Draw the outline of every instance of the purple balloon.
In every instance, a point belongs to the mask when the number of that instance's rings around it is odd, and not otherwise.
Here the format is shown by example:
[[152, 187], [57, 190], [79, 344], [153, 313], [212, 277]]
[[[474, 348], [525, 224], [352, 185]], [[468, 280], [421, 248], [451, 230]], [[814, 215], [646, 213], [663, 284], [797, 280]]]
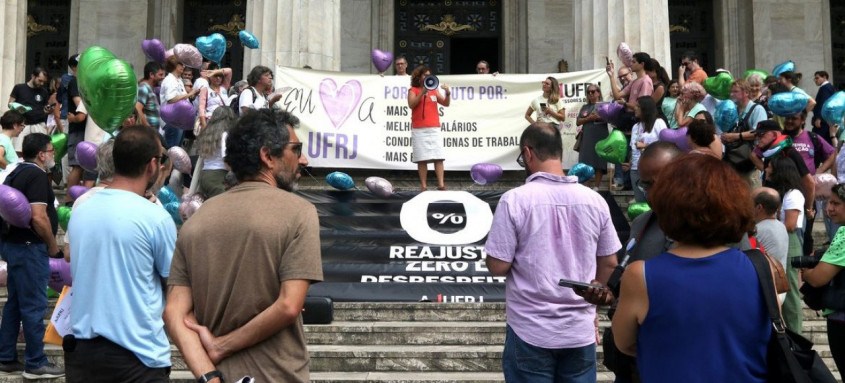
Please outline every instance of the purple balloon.
[[175, 103], [166, 103], [160, 107], [160, 117], [166, 124], [184, 130], [192, 130], [193, 128], [196, 115], [196, 111], [192, 103], [186, 99], [184, 99]]
[[623, 110], [623, 106], [615, 102], [603, 102], [597, 104], [596, 109], [596, 113], [605, 121], [615, 125], [619, 125], [614, 123], [617, 118]]
[[176, 170], [183, 174], [192, 174], [192, 164], [189, 156], [185, 150], [181, 147], [177, 146], [174, 146], [167, 150], [167, 154]]
[[63, 286], [72, 286], [72, 277], [69, 263], [62, 258], [51, 258], [49, 261], [50, 273], [50, 277], [48, 281], [48, 286], [54, 290], [59, 291], [63, 290]]
[[373, 49], [371, 53], [372, 62], [378, 72], [385, 72], [389, 68], [393, 61], [393, 53], [389, 52], [382, 51], [378, 49]]
[[80, 185], [72, 185], [68, 190], [67, 194], [74, 200], [78, 199], [81, 196], [87, 192], [90, 188]]
[[394, 193], [394, 189], [391, 183], [387, 180], [383, 178], [372, 176], [374, 177], [369, 177], [365, 180], [365, 184], [369, 191], [378, 196], [384, 198], [388, 198]]
[[76, 145], [76, 157], [81, 167], [86, 170], [92, 172], [97, 172], [97, 155], [98, 145], [88, 141], [83, 141]]
[[29, 228], [32, 217], [32, 213], [30, 204], [26, 197], [18, 190], [10, 186], [0, 184], [0, 217], [13, 226], [23, 228]]
[[197, 69], [201, 69], [202, 65], [202, 56], [198, 49], [192, 45], [188, 44], [176, 44], [173, 49], [173, 53], [176, 55], [180, 62], [186, 66]]
[[503, 169], [498, 164], [486, 163], [480, 163], [472, 166], [471, 171], [471, 176], [474, 182], [480, 185], [485, 185], [494, 183], [503, 175]]
[[689, 152], [691, 149], [688, 141], [686, 135], [687, 131], [687, 127], [684, 126], [677, 129], [665, 129], [660, 132], [659, 136], [659, 140], [664, 141], [671, 142], [675, 144], [680, 149], [685, 152]]
[[148, 59], [156, 62], [162, 64], [165, 60], [165, 48], [163, 44], [160, 40], [156, 39], [152, 39], [148, 40], [144, 40], [142, 43], [142, 49]]

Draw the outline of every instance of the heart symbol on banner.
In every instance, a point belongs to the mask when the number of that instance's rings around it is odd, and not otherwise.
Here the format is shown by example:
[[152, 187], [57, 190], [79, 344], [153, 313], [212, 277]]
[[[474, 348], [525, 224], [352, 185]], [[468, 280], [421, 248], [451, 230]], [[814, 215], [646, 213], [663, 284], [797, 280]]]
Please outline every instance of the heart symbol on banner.
[[350, 80], [344, 84], [338, 89], [337, 85], [333, 79], [327, 78], [320, 82], [320, 97], [322, 105], [333, 125], [337, 130], [345, 122], [352, 113], [360, 100], [362, 93], [362, 86], [360, 82], [356, 80]]
[[614, 129], [609, 135], [608, 137], [596, 143], [595, 150], [599, 157], [609, 162], [616, 164], [620, 164], [626, 159], [627, 153], [627, 142], [623, 133], [617, 129]]

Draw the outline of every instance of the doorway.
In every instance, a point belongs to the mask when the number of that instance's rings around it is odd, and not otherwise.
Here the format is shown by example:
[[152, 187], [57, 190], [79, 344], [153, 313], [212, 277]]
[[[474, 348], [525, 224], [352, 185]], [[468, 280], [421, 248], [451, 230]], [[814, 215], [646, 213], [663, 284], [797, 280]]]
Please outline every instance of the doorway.
[[28, 0], [27, 5], [27, 21], [26, 80], [29, 80], [29, 75], [37, 66], [46, 70], [51, 78], [57, 78], [68, 72], [67, 61], [69, 57], [70, 13], [70, 1], [60, 0]]
[[231, 68], [233, 81], [244, 78], [243, 69], [244, 48], [239, 39], [238, 35], [239, 31], [245, 29], [246, 23], [245, 17], [247, 4], [245, 0], [185, 0], [185, 10], [183, 14], [183, 42], [193, 44], [198, 37], [219, 33], [225, 37], [227, 45], [226, 51], [220, 66]]
[[449, 57], [451, 57], [449, 71], [450, 74], [476, 74], [476, 65], [479, 61], [483, 60], [488, 62], [491, 73], [499, 71], [499, 42], [497, 38], [452, 38]]
[[671, 58], [672, 62], [660, 64], [667, 69], [671, 77], [675, 77], [683, 54], [688, 51], [694, 52], [699, 58], [699, 63], [706, 72], [712, 74], [716, 71], [715, 53], [714, 4], [713, 0], [699, 1], [677, 0], [668, 0], [670, 30]]

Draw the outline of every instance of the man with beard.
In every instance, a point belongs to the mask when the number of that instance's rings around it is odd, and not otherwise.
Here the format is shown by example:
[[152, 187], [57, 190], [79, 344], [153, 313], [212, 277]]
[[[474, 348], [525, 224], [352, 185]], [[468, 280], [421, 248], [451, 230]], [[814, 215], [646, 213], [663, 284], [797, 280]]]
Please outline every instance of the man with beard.
[[164, 330], [162, 315], [164, 304], [164, 281], [168, 276], [176, 238], [176, 229], [173, 221], [165, 210], [146, 199], [144, 195], [157, 179], [167, 157], [156, 132], [141, 124], [123, 128], [115, 140], [112, 154], [115, 173], [109, 186], [95, 194], [84, 204], [75, 208], [67, 233], [74, 239], [69, 243], [74, 260], [71, 264], [71, 273], [74, 280], [71, 314], [72, 334], [64, 338], [64, 355], [68, 382], [169, 382], [170, 345]]
[[158, 95], [155, 93], [154, 89], [159, 86], [166, 75], [161, 65], [153, 61], [149, 61], [144, 68], [144, 78], [138, 83], [138, 94], [135, 108], [139, 119], [138, 123], [153, 128], [157, 133], [159, 130], [160, 123], [159, 108], [160, 108]]
[[[322, 280], [318, 216], [315, 207], [307, 201], [291, 193], [300, 175], [298, 170], [309, 163], [302, 153], [302, 145], [294, 131], [295, 119], [285, 111], [247, 110], [227, 136], [225, 161], [239, 181], [238, 185], [206, 202], [181, 229], [169, 280], [165, 321], [169, 334], [182, 353], [190, 369], [200, 382], [234, 381], [245, 375], [251, 375], [258, 381], [309, 382], [309, 359], [302, 323], [301, 313], [309, 284]], [[233, 225], [220, 225], [222, 221], [238, 223]]]
[[[54, 203], [55, 198], [47, 171], [55, 165], [54, 150], [49, 136], [42, 133], [32, 133], [25, 138], [22, 145], [24, 162], [20, 163], [6, 178], [5, 184], [20, 191], [31, 204], [32, 218], [27, 227], [10, 226], [0, 242], [0, 251], [8, 265], [8, 298], [2, 314], [0, 325], [0, 375], [22, 373], [26, 379], [54, 378], [63, 376], [63, 370], [49, 362], [44, 352], [42, 339], [45, 329], [43, 320], [47, 306], [47, 298], [44, 288], [50, 274], [48, 256], [58, 258], [63, 257], [55, 238], [58, 222], [58, 218]], [[25, 365], [18, 362], [16, 345], [21, 322], [26, 344]]]

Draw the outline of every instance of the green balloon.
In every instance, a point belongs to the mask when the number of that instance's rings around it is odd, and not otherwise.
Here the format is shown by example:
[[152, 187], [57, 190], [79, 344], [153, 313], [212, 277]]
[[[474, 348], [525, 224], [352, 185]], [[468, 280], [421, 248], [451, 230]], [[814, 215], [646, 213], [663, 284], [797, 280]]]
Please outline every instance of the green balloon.
[[47, 287], [46, 290], [47, 297], [51, 299], [55, 299], [59, 297], [61, 295], [50, 287]]
[[68, 146], [68, 139], [66, 133], [56, 133], [51, 136], [51, 142], [53, 146], [54, 152], [54, 157], [57, 163], [64, 157], [67, 152]]
[[760, 76], [761, 81], [765, 80], [769, 75], [766, 71], [757, 69], [748, 69], [750, 70], [746, 70], [743, 74], [743, 78], [747, 80], [751, 75], [756, 75]]
[[71, 217], [72, 208], [67, 206], [63, 205], [56, 209], [59, 221], [59, 225], [66, 233], [68, 229], [68, 224]]
[[616, 128], [608, 136], [608, 137], [596, 143], [595, 150], [599, 157], [611, 163], [618, 164], [622, 163], [626, 158], [628, 145], [624, 134]]
[[703, 86], [707, 93], [720, 100], [725, 100], [729, 98], [732, 84], [734, 80], [732, 76], [729, 73], [723, 72], [715, 76], [705, 79]]
[[633, 220], [640, 215], [652, 210], [647, 202], [638, 202], [629, 205], [627, 211], [629, 219]]
[[106, 49], [98, 46], [92, 46], [82, 53], [78, 68], [78, 83], [81, 96], [89, 115], [100, 128], [109, 133], [118, 128], [133, 111], [136, 103], [137, 93], [137, 83], [136, 77], [129, 63], [119, 59]]

